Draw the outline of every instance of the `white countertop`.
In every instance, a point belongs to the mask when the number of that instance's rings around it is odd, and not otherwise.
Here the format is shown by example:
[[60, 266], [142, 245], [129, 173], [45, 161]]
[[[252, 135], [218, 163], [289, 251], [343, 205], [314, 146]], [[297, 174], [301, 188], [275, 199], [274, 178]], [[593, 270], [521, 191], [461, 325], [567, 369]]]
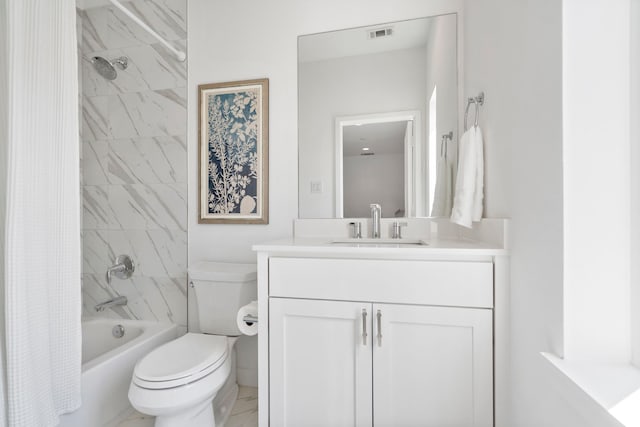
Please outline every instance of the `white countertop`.
[[285, 254], [289, 253], [323, 255], [327, 256], [334, 255], [353, 257], [390, 257], [394, 258], [398, 257], [413, 259], [430, 258], [436, 256], [440, 257], [457, 256], [501, 256], [508, 255], [508, 251], [502, 247], [488, 243], [463, 239], [450, 240], [446, 239], [438, 239], [424, 240], [429, 244], [422, 246], [403, 246], [405, 247], [360, 245], [355, 241], [351, 244], [342, 243], [338, 244], [330, 243], [337, 238], [325, 237], [306, 237], [302, 238], [290, 238], [257, 244], [253, 246], [253, 250], [259, 252], [267, 252], [276, 254]]

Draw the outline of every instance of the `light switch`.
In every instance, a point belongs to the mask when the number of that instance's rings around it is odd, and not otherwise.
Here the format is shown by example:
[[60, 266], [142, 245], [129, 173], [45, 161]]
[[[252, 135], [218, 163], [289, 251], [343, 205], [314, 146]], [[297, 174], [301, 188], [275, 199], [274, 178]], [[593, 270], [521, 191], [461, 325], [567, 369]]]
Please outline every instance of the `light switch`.
[[313, 194], [318, 194], [323, 192], [322, 187], [322, 182], [320, 181], [311, 181], [310, 186], [310, 192]]

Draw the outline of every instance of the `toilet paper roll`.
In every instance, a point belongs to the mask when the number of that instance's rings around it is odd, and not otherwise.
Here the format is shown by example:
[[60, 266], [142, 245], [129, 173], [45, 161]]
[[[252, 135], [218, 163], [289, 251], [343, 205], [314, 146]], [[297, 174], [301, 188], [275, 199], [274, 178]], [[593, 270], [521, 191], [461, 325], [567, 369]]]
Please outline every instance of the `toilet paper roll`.
[[242, 307], [238, 310], [237, 317], [237, 325], [239, 329], [242, 334], [252, 336], [258, 334], [258, 327], [257, 322], [249, 323], [244, 321], [244, 317], [248, 315], [258, 318], [258, 306], [257, 301], [252, 301], [252, 302]]

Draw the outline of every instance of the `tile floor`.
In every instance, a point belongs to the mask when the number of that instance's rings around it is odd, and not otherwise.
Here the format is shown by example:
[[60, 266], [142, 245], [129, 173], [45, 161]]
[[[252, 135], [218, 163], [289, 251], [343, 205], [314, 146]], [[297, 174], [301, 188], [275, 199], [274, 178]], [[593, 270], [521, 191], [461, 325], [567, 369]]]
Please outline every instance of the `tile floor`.
[[[258, 427], [258, 402], [257, 398], [258, 394], [257, 388], [251, 387], [240, 386], [239, 391], [238, 398], [231, 412], [231, 415], [226, 423], [225, 427]], [[154, 422], [154, 418], [149, 416], [134, 412], [116, 427], [153, 427]]]

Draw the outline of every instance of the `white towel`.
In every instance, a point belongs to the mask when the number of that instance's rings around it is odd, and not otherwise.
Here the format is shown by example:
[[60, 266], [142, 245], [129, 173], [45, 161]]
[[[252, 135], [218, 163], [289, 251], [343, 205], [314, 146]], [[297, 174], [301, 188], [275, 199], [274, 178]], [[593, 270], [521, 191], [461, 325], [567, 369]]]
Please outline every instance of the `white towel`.
[[481, 221], [483, 210], [483, 187], [484, 171], [483, 148], [483, 141], [481, 129], [477, 126], [473, 126], [462, 136], [459, 146], [459, 166], [455, 189], [455, 193], [451, 218], [451, 221], [464, 227], [471, 228], [473, 221]]
[[[453, 172], [452, 167], [448, 159], [444, 156], [440, 156], [437, 163], [437, 172], [434, 199], [432, 207], [431, 216], [436, 217], [447, 217], [451, 215], [452, 208], [453, 178]], [[442, 143], [446, 144], [446, 140]]]

